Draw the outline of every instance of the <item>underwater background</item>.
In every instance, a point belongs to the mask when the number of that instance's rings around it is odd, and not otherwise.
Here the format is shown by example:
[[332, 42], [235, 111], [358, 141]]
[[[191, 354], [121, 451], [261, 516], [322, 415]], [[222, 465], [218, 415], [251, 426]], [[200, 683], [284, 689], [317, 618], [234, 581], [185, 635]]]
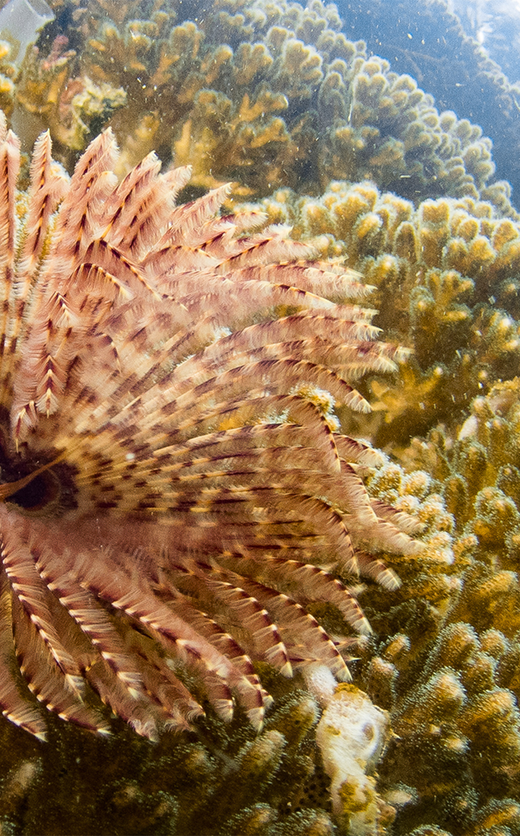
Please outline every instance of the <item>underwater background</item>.
[[[0, 834], [171, 834], [175, 836], [264, 836], [364, 834], [399, 836], [515, 836], [520, 830], [520, 588], [520, 5], [510, 2], [340, 0], [336, 3], [248, 0], [47, 0], [52, 14], [34, 0], [34, 8], [49, 21], [29, 38], [26, 54], [18, 44], [29, 17], [23, 1], [11, 0], [8, 24], [0, 24], [0, 106], [23, 143], [22, 189], [28, 180], [28, 155], [40, 131], [50, 130], [54, 156], [71, 173], [82, 152], [104, 127], [112, 126], [120, 149], [117, 174], [122, 176], [153, 149], [166, 167], [190, 164], [194, 173], [180, 200], [189, 201], [226, 182], [233, 183], [225, 211], [262, 209], [271, 223], [286, 224], [301, 241], [324, 235], [321, 254], [359, 272], [374, 289], [368, 301], [385, 340], [411, 350], [394, 374], [366, 374], [358, 385], [373, 407], [370, 415], [339, 414], [344, 431], [382, 450], [381, 465], [367, 469], [365, 480], [372, 497], [418, 519], [425, 551], [418, 555], [382, 555], [403, 582], [397, 590], [383, 589], [367, 581], [357, 596], [375, 632], [349, 647], [357, 716], [372, 721], [382, 737], [374, 752], [336, 720], [345, 741], [337, 758], [320, 725], [320, 707], [302, 679], [286, 680], [266, 666], [260, 673], [275, 702], [259, 735], [239, 713], [227, 724], [209, 711], [192, 732], [163, 735], [156, 744], [142, 739], [116, 719], [111, 737], [103, 739], [50, 716], [48, 742], [39, 742], [4, 719], [0, 725]], [[323, 603], [314, 614], [333, 619]]]

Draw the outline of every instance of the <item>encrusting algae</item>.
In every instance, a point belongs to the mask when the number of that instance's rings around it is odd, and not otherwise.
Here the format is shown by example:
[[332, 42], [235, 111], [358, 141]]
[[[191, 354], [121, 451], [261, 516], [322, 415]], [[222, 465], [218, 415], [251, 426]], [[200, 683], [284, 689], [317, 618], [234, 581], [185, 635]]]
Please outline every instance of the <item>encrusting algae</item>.
[[[518, 268], [520, 229], [507, 184], [495, 182], [491, 145], [477, 125], [436, 110], [434, 99], [359, 42], [346, 39], [335, 5], [220, 0], [203, 13], [202, 4], [54, 0], [55, 21], [29, 53], [17, 78], [4, 55], [5, 107], [51, 130], [57, 155], [73, 176], [51, 160], [49, 137], [41, 138], [16, 192], [17, 143], [4, 135], [2, 258], [5, 335], [2, 363], [2, 586], [0, 633], [4, 722], [0, 726], [0, 827], [8, 834], [109, 833], [220, 836], [513, 836], [520, 830], [520, 670], [518, 569], [520, 520]], [[160, 173], [153, 147], [164, 161], [194, 166]], [[99, 134], [109, 120], [121, 148], [119, 155], [111, 133]], [[27, 120], [27, 152], [35, 123]]]

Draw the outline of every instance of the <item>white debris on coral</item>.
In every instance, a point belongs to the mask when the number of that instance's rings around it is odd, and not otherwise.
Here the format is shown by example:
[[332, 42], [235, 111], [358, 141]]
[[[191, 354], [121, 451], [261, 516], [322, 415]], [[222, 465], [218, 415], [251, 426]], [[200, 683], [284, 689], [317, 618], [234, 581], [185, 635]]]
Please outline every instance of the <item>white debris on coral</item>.
[[331, 780], [331, 795], [333, 811], [350, 836], [374, 836], [380, 833], [379, 821], [382, 802], [376, 791], [374, 778], [367, 774], [373, 770], [389, 738], [389, 721], [387, 712], [376, 707], [365, 693], [352, 685], [341, 683], [330, 700], [318, 725], [316, 737], [325, 770]]
[[333, 696], [338, 683], [331, 670], [325, 665], [318, 663], [312, 663], [306, 665], [302, 672], [303, 678], [307, 688], [316, 699], [322, 708], [326, 708]]

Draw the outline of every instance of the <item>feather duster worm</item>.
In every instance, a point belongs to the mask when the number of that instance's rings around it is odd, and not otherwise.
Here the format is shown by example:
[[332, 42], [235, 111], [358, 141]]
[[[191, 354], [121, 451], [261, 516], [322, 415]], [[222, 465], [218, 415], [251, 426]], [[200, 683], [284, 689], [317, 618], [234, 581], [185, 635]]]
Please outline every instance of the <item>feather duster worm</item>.
[[313, 246], [287, 241], [281, 228], [247, 234], [261, 219], [250, 213], [225, 218], [218, 214], [228, 190], [222, 187], [187, 205], [176, 206], [174, 198], [190, 177], [186, 167], [159, 174], [160, 163], [151, 153], [119, 183], [113, 172], [118, 152], [110, 130], [98, 137], [80, 159], [71, 180], [52, 159], [49, 135], [42, 135], [35, 145], [27, 194], [16, 193], [20, 144], [2, 121], [0, 140], [0, 248], [2, 340], [0, 379], [0, 543], [0, 708], [7, 718], [42, 739], [45, 735], [44, 714], [30, 695], [61, 717], [104, 734], [109, 730], [99, 699], [143, 735], [153, 738], [161, 726], [186, 727], [207, 702], [222, 718], [229, 718], [236, 702], [258, 728], [269, 700], [252, 663], [263, 660], [286, 675], [310, 662], [327, 666], [340, 680], [349, 675], [336, 643], [306, 610], [309, 602], [331, 602], [356, 631], [370, 630], [353, 593], [337, 577], [363, 573], [392, 588], [398, 580], [368, 549], [413, 550], [414, 542], [397, 528], [388, 508], [370, 501], [358, 471], [375, 456], [368, 446], [340, 434], [328, 407], [336, 402], [361, 411], [369, 407], [349, 382], [365, 370], [392, 368], [396, 350], [376, 341], [369, 313], [351, 302], [366, 292], [355, 274], [304, 260], [313, 256]]

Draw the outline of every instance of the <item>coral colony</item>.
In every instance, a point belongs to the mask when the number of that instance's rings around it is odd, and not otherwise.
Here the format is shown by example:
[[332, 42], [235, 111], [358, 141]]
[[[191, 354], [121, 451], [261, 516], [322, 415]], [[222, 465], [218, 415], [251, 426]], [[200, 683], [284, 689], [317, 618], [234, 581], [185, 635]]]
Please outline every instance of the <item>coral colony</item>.
[[[434, 98], [351, 35], [362, 35], [363, 14], [333, 4], [230, 0], [212, 3], [135, 0], [48, 0], [56, 19], [21, 62], [8, 41], [0, 43], [0, 248], [2, 340], [0, 371], [0, 709], [0, 828], [10, 834], [135, 833], [214, 836], [513, 836], [520, 831], [520, 587], [519, 223], [508, 182], [496, 181], [490, 143], [478, 125], [436, 108]], [[513, 87], [467, 42], [461, 51], [509, 101]], [[448, 15], [441, 0], [426, 0], [429, 21]], [[428, 37], [415, 57], [424, 69]]]
[[378, 310], [377, 321], [386, 334], [414, 349], [401, 369], [399, 380], [372, 380], [373, 404], [384, 417], [384, 424], [373, 429], [378, 444], [405, 443], [411, 436], [425, 432], [438, 421], [454, 420], [493, 379], [520, 373], [519, 352], [520, 339], [518, 293], [518, 271], [520, 264], [520, 230], [518, 224], [493, 212], [491, 204], [469, 198], [445, 198], [423, 201], [416, 209], [411, 202], [388, 192], [381, 192], [370, 182], [351, 184], [334, 181], [320, 198], [298, 197], [288, 190], [280, 190], [260, 203], [273, 221], [292, 224], [294, 234], [303, 239], [325, 233], [329, 236], [329, 255], [341, 255], [376, 288], [370, 300]]

